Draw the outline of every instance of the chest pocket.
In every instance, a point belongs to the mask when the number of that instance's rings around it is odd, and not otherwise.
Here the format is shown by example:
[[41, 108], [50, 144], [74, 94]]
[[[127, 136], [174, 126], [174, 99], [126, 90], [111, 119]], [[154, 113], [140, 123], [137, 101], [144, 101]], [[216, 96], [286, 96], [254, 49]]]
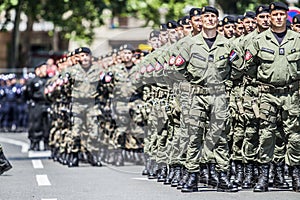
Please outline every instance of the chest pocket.
[[286, 57], [290, 66], [292, 67], [290, 68], [293, 74], [297, 74], [296, 77], [297, 75], [296, 79], [299, 80], [300, 78], [300, 51], [294, 51], [294, 53], [292, 49], [292, 53], [291, 53]]
[[274, 50], [262, 47], [258, 54], [258, 57], [265, 62], [274, 62], [275, 56], [275, 54], [274, 56], [275, 52]]
[[228, 54], [223, 54], [225, 55], [218, 56], [216, 59], [215, 66], [219, 73], [222, 79], [224, 79], [228, 75], [230, 71], [230, 67], [228, 59], [229, 59], [229, 58]]
[[190, 60], [189, 66], [187, 67], [189, 72], [195, 76], [203, 76], [207, 70], [207, 59], [203, 56], [198, 53], [193, 53]]

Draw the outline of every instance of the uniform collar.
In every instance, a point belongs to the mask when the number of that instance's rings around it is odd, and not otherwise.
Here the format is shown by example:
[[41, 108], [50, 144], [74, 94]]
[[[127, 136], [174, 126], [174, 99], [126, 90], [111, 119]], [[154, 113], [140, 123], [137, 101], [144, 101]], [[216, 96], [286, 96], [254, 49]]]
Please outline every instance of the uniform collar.
[[277, 45], [277, 46], [282, 46], [288, 42], [292, 40], [294, 40], [294, 36], [292, 35], [292, 31], [288, 29], [287, 28], [287, 32], [281, 44], [279, 45], [278, 42], [273, 33], [271, 30], [271, 28], [269, 28], [269, 29], [265, 31], [265, 33], [266, 31], [265, 36], [267, 40], [271, 40], [272, 42], [273, 43]]
[[222, 35], [217, 33], [216, 39], [214, 43], [211, 48], [210, 50], [204, 39], [202, 32], [201, 33], [197, 35], [193, 38], [195, 38], [195, 43], [199, 45], [202, 45], [206, 51], [213, 51], [219, 46], [223, 46], [226, 42], [229, 39], [227, 39], [223, 36]]

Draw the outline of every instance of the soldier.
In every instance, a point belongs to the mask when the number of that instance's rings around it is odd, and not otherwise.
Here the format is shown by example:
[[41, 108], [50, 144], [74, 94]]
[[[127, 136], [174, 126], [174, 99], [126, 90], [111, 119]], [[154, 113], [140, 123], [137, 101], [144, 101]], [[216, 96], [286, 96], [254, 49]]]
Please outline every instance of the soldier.
[[237, 38], [241, 37], [244, 33], [244, 29], [243, 22], [244, 16], [242, 15], [238, 15], [236, 18], [235, 23], [236, 21], [235, 26], [235, 37]]
[[97, 87], [99, 80], [100, 74], [102, 69], [97, 65], [92, 65], [92, 59], [91, 50], [86, 47], [81, 47], [75, 50], [75, 51], [79, 59], [78, 64], [66, 69], [64, 73], [69, 73], [71, 78], [73, 79], [73, 84], [71, 96], [72, 98], [72, 110], [73, 120], [72, 127], [71, 140], [69, 144], [69, 161], [68, 166], [73, 167], [78, 166], [79, 162], [79, 152], [83, 152], [87, 157], [89, 163], [93, 166], [102, 166], [102, 165], [98, 156], [100, 147], [99, 141], [98, 124], [97, 116], [101, 115], [97, 105], [95, 105], [95, 98], [98, 96]]
[[27, 82], [26, 90], [25, 94], [28, 101], [30, 102], [29, 107], [29, 122], [28, 137], [30, 141], [30, 150], [39, 151], [40, 149], [39, 143], [43, 139], [45, 150], [48, 150], [49, 137], [50, 127], [50, 123], [48, 113], [49, 104], [46, 99], [44, 95], [44, 87], [48, 79], [47, 73], [46, 72], [47, 68], [46, 63], [41, 63], [35, 67], [35, 78]]
[[192, 86], [192, 100], [191, 109], [189, 115], [189, 134], [190, 138], [187, 150], [186, 167], [189, 174], [188, 180], [181, 190], [183, 192], [188, 192], [197, 191], [198, 177], [201, 154], [201, 150], [203, 146], [203, 136], [207, 131], [207, 136], [210, 135], [211, 141], [205, 138], [206, 146], [213, 149], [217, 163], [218, 179], [216, 185], [219, 191], [227, 191], [236, 192], [237, 188], [228, 180], [228, 170], [229, 160], [228, 149], [224, 128], [224, 123], [226, 119], [226, 115], [227, 109], [225, 95], [225, 87], [224, 82], [231, 76], [233, 76], [235, 71], [232, 63], [236, 60], [240, 61], [239, 57], [223, 36], [217, 34], [218, 12], [215, 8], [208, 6], [202, 8], [201, 20], [202, 22], [202, 33], [192, 38], [193, 43], [188, 46], [183, 45], [182, 50], [175, 60], [175, 65], [180, 67], [185, 66], [185, 69], [188, 74], [188, 79]]
[[244, 35], [246, 35], [250, 33], [255, 30], [256, 27], [255, 14], [253, 11], [247, 11], [244, 15], [243, 23], [244, 27]]
[[[292, 179], [293, 190], [299, 193], [300, 179], [300, 142], [299, 133], [300, 129], [299, 124], [299, 79], [297, 69], [299, 62], [299, 52], [294, 48], [300, 45], [299, 34], [286, 28], [287, 11], [289, 10], [286, 4], [279, 2], [270, 3], [270, 16], [271, 28], [253, 38], [253, 42], [246, 48], [244, 70], [248, 74], [256, 70], [256, 78], [258, 82], [259, 94], [259, 100], [260, 104], [259, 109], [260, 124], [259, 131], [259, 150], [257, 156], [260, 172], [260, 176], [258, 181], [254, 188], [254, 192], [263, 192], [268, 191], [270, 164], [273, 158], [275, 143], [275, 135], [277, 131], [277, 124], [282, 123], [284, 134], [287, 140], [286, 159], [286, 163], [290, 166]], [[280, 120], [278, 122], [278, 114]]]
[[223, 24], [223, 20], [219, 20], [218, 27], [217, 25], [217, 30], [219, 34], [224, 35], [224, 29]]
[[300, 33], [300, 14], [298, 14], [294, 16], [292, 22], [292, 30], [296, 32]]
[[9, 170], [13, 167], [12, 166], [9, 161], [5, 156], [3, 152], [3, 150], [1, 144], [0, 145], [0, 175]]

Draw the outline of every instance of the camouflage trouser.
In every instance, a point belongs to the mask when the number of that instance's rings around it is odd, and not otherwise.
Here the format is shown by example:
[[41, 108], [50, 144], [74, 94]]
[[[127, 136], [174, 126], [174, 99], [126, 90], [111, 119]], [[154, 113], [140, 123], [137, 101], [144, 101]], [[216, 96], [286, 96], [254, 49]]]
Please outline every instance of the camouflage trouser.
[[235, 110], [233, 120], [231, 126], [231, 131], [230, 135], [232, 135], [232, 146], [231, 148], [232, 154], [231, 156], [232, 160], [236, 160], [241, 161], [243, 160], [242, 151], [242, 146], [243, 144], [245, 127], [244, 123], [244, 116], [243, 118], [244, 112], [242, 102], [241, 92], [243, 92], [243, 87], [239, 86], [234, 86], [236, 87], [233, 87], [230, 99], [229, 105]]
[[73, 123], [71, 135], [72, 140], [70, 146], [72, 147], [72, 151], [75, 152], [80, 150], [78, 144], [78, 140], [80, 140], [81, 148], [82, 151], [95, 152], [99, 151], [100, 145], [99, 139], [98, 124], [97, 116], [99, 115], [98, 107], [93, 103], [92, 102], [83, 104], [84, 103], [78, 102], [74, 102], [72, 107], [73, 119]]
[[[213, 155], [217, 163], [217, 171], [228, 171], [229, 163], [229, 152], [226, 133], [225, 132], [225, 123], [228, 116], [228, 106], [226, 100], [225, 91], [224, 94], [210, 95], [193, 94], [191, 109], [189, 114], [190, 118], [190, 139], [187, 150], [187, 159], [186, 166], [189, 172], [197, 172], [199, 169], [201, 158], [201, 153], [203, 146], [203, 142], [205, 145], [209, 150], [213, 152]], [[203, 136], [207, 130], [206, 139], [203, 141]]]
[[[261, 118], [259, 134], [258, 163], [268, 163], [272, 161], [274, 156], [274, 151], [276, 140], [275, 134], [278, 133], [278, 128], [277, 123], [279, 122], [282, 124], [284, 136], [287, 141], [285, 159], [286, 163], [291, 166], [300, 165], [300, 142], [299, 105], [299, 94], [297, 89], [297, 91], [286, 93], [262, 93], [260, 97], [260, 118]], [[279, 114], [281, 122], [277, 120]]]
[[245, 87], [244, 94], [244, 98], [243, 105], [245, 112], [244, 117], [245, 115], [245, 131], [243, 144], [242, 148], [243, 162], [245, 163], [254, 162], [256, 161], [257, 153], [259, 142], [259, 137], [258, 133], [259, 129], [259, 116], [258, 109], [259, 105], [258, 98], [259, 95], [257, 86], [250, 85], [246, 85]]

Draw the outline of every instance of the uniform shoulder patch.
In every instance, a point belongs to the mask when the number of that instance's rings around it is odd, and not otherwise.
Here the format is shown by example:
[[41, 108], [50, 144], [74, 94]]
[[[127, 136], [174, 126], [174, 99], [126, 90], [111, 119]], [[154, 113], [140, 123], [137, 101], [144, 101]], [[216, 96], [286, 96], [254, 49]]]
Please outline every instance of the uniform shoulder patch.
[[152, 64], [149, 64], [147, 67], [147, 72], [149, 73], [154, 71], [155, 69]]
[[229, 61], [232, 62], [237, 58], [237, 53], [233, 50], [232, 50], [229, 56]]
[[158, 61], [155, 66], [155, 70], [157, 71], [161, 71], [159, 70], [163, 69], [163, 67]]
[[175, 64], [176, 58], [175, 56], [171, 56], [169, 60], [169, 64], [170, 66]]
[[175, 62], [175, 66], [181, 66], [186, 62], [184, 58], [180, 55], [179, 54], [176, 58]]
[[141, 74], [144, 74], [146, 71], [146, 67], [144, 66], [142, 66], [140, 70]]
[[107, 83], [111, 82], [112, 78], [110, 75], [105, 75], [105, 82]]
[[254, 56], [252, 54], [248, 49], [245, 54], [245, 60], [248, 61]]

